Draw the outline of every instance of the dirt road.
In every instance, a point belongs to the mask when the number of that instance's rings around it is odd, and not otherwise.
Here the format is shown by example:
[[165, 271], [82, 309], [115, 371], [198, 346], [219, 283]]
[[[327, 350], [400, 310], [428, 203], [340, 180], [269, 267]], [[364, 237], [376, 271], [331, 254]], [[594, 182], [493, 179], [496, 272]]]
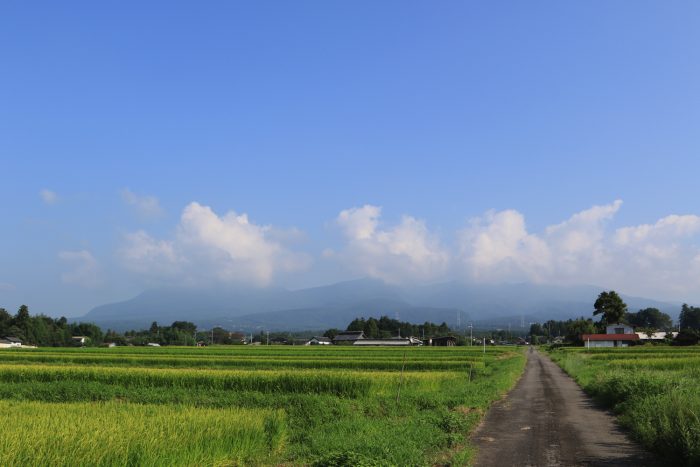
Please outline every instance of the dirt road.
[[656, 465], [652, 457], [625, 435], [618, 427], [612, 415], [598, 408], [573, 380], [548, 358], [531, 348], [528, 352], [528, 360], [525, 372], [518, 384], [505, 399], [496, 403], [488, 413], [484, 422], [474, 434], [473, 439], [479, 449], [475, 465], [479, 467], [542, 466], [651, 466]]

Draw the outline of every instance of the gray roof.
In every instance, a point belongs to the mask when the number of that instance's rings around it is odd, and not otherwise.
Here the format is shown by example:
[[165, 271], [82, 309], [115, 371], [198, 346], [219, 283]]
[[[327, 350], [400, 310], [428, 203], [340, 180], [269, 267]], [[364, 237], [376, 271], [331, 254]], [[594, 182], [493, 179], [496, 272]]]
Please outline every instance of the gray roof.
[[19, 339], [15, 337], [11, 337], [7, 336], [9, 337], [5, 337], [5, 340], [9, 341], [11, 343], [19, 343], [23, 342]]
[[371, 339], [361, 339], [356, 341], [353, 345], [363, 346], [365, 345], [370, 346], [374, 345], [379, 346], [407, 346], [412, 344], [410, 338], [395, 338], [375, 339], [369, 338]]
[[360, 339], [364, 339], [364, 331], [348, 331], [337, 334], [333, 340], [338, 341], [347, 341]]

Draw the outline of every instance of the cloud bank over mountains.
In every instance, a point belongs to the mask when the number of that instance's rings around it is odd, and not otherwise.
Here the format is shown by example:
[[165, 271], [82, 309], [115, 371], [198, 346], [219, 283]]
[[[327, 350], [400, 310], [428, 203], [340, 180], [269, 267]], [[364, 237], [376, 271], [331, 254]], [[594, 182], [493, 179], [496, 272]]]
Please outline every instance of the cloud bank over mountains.
[[425, 283], [451, 279], [489, 283], [521, 281], [545, 284], [592, 284], [642, 295], [681, 299], [700, 290], [700, 217], [695, 215], [670, 215], [650, 224], [612, 228], [610, 224], [623, 205], [620, 199], [609, 204], [591, 207], [538, 232], [529, 232], [524, 214], [514, 210], [492, 211], [466, 222], [464, 228], [444, 239], [423, 220], [406, 214], [394, 225], [382, 221], [382, 208], [370, 204], [341, 210], [331, 225], [342, 241], [333, 248], [324, 248], [322, 254], [312, 255], [306, 251], [302, 232], [295, 228], [286, 230], [255, 223], [247, 215], [233, 212], [218, 214], [207, 206], [194, 202], [185, 207], [171, 237], [157, 238], [143, 230], [127, 233], [117, 255], [124, 268], [144, 278], [174, 283], [196, 284], [214, 280], [226, 283], [243, 283], [263, 286], [273, 284], [282, 274], [308, 272], [322, 263], [339, 269], [349, 276], [366, 276], [398, 284]]

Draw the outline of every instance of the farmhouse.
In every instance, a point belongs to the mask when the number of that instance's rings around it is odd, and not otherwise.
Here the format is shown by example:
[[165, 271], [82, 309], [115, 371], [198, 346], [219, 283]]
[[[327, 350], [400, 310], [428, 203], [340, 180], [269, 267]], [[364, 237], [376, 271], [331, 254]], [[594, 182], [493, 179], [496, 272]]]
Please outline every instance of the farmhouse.
[[308, 341], [303, 345], [328, 345], [332, 344], [332, 340], [330, 338], [323, 336], [315, 336]]
[[639, 342], [639, 337], [631, 326], [619, 323], [607, 325], [605, 334], [582, 334], [582, 340], [586, 348], [605, 347], [627, 347], [632, 343]]
[[337, 334], [333, 340], [333, 343], [337, 345], [353, 345], [356, 341], [367, 338], [366, 337], [363, 331], [345, 331]]
[[11, 348], [22, 347], [22, 342], [20, 339], [13, 337], [8, 337], [4, 338], [0, 338], [0, 348]]
[[356, 340], [353, 344], [355, 346], [403, 346], [422, 345], [422, 341], [418, 339], [412, 337], [406, 338], [394, 337], [396, 338], [389, 338], [377, 339], [369, 338]]

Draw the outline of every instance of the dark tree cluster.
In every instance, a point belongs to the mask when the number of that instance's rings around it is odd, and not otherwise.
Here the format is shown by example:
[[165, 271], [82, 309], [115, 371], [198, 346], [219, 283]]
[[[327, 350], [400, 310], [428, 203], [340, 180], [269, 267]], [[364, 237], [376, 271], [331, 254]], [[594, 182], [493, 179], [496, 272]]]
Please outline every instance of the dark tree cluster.
[[[401, 336], [406, 337], [412, 336], [419, 337], [428, 337], [443, 336], [447, 334], [451, 331], [445, 322], [439, 325], [434, 323], [428, 322], [421, 324], [414, 324], [393, 319], [383, 316], [378, 319], [371, 317], [367, 319], [363, 318], [357, 318], [348, 325], [346, 331], [363, 331], [368, 338], [384, 338]], [[339, 331], [332, 329], [323, 334], [329, 337], [333, 337]]]
[[664, 330], [669, 331], [672, 327], [672, 318], [667, 314], [662, 312], [656, 308], [646, 308], [634, 313], [627, 312], [623, 321], [636, 328], [655, 330]]
[[[120, 345], [132, 344], [133, 345], [145, 345], [149, 343], [156, 343], [160, 345], [194, 345], [197, 340], [196, 332], [197, 328], [195, 324], [187, 321], [175, 321], [169, 326], [159, 326], [157, 322], [153, 322], [148, 330], [137, 330], [126, 331], [123, 336], [108, 330], [110, 341]], [[205, 337], [203, 340], [210, 340]]]

